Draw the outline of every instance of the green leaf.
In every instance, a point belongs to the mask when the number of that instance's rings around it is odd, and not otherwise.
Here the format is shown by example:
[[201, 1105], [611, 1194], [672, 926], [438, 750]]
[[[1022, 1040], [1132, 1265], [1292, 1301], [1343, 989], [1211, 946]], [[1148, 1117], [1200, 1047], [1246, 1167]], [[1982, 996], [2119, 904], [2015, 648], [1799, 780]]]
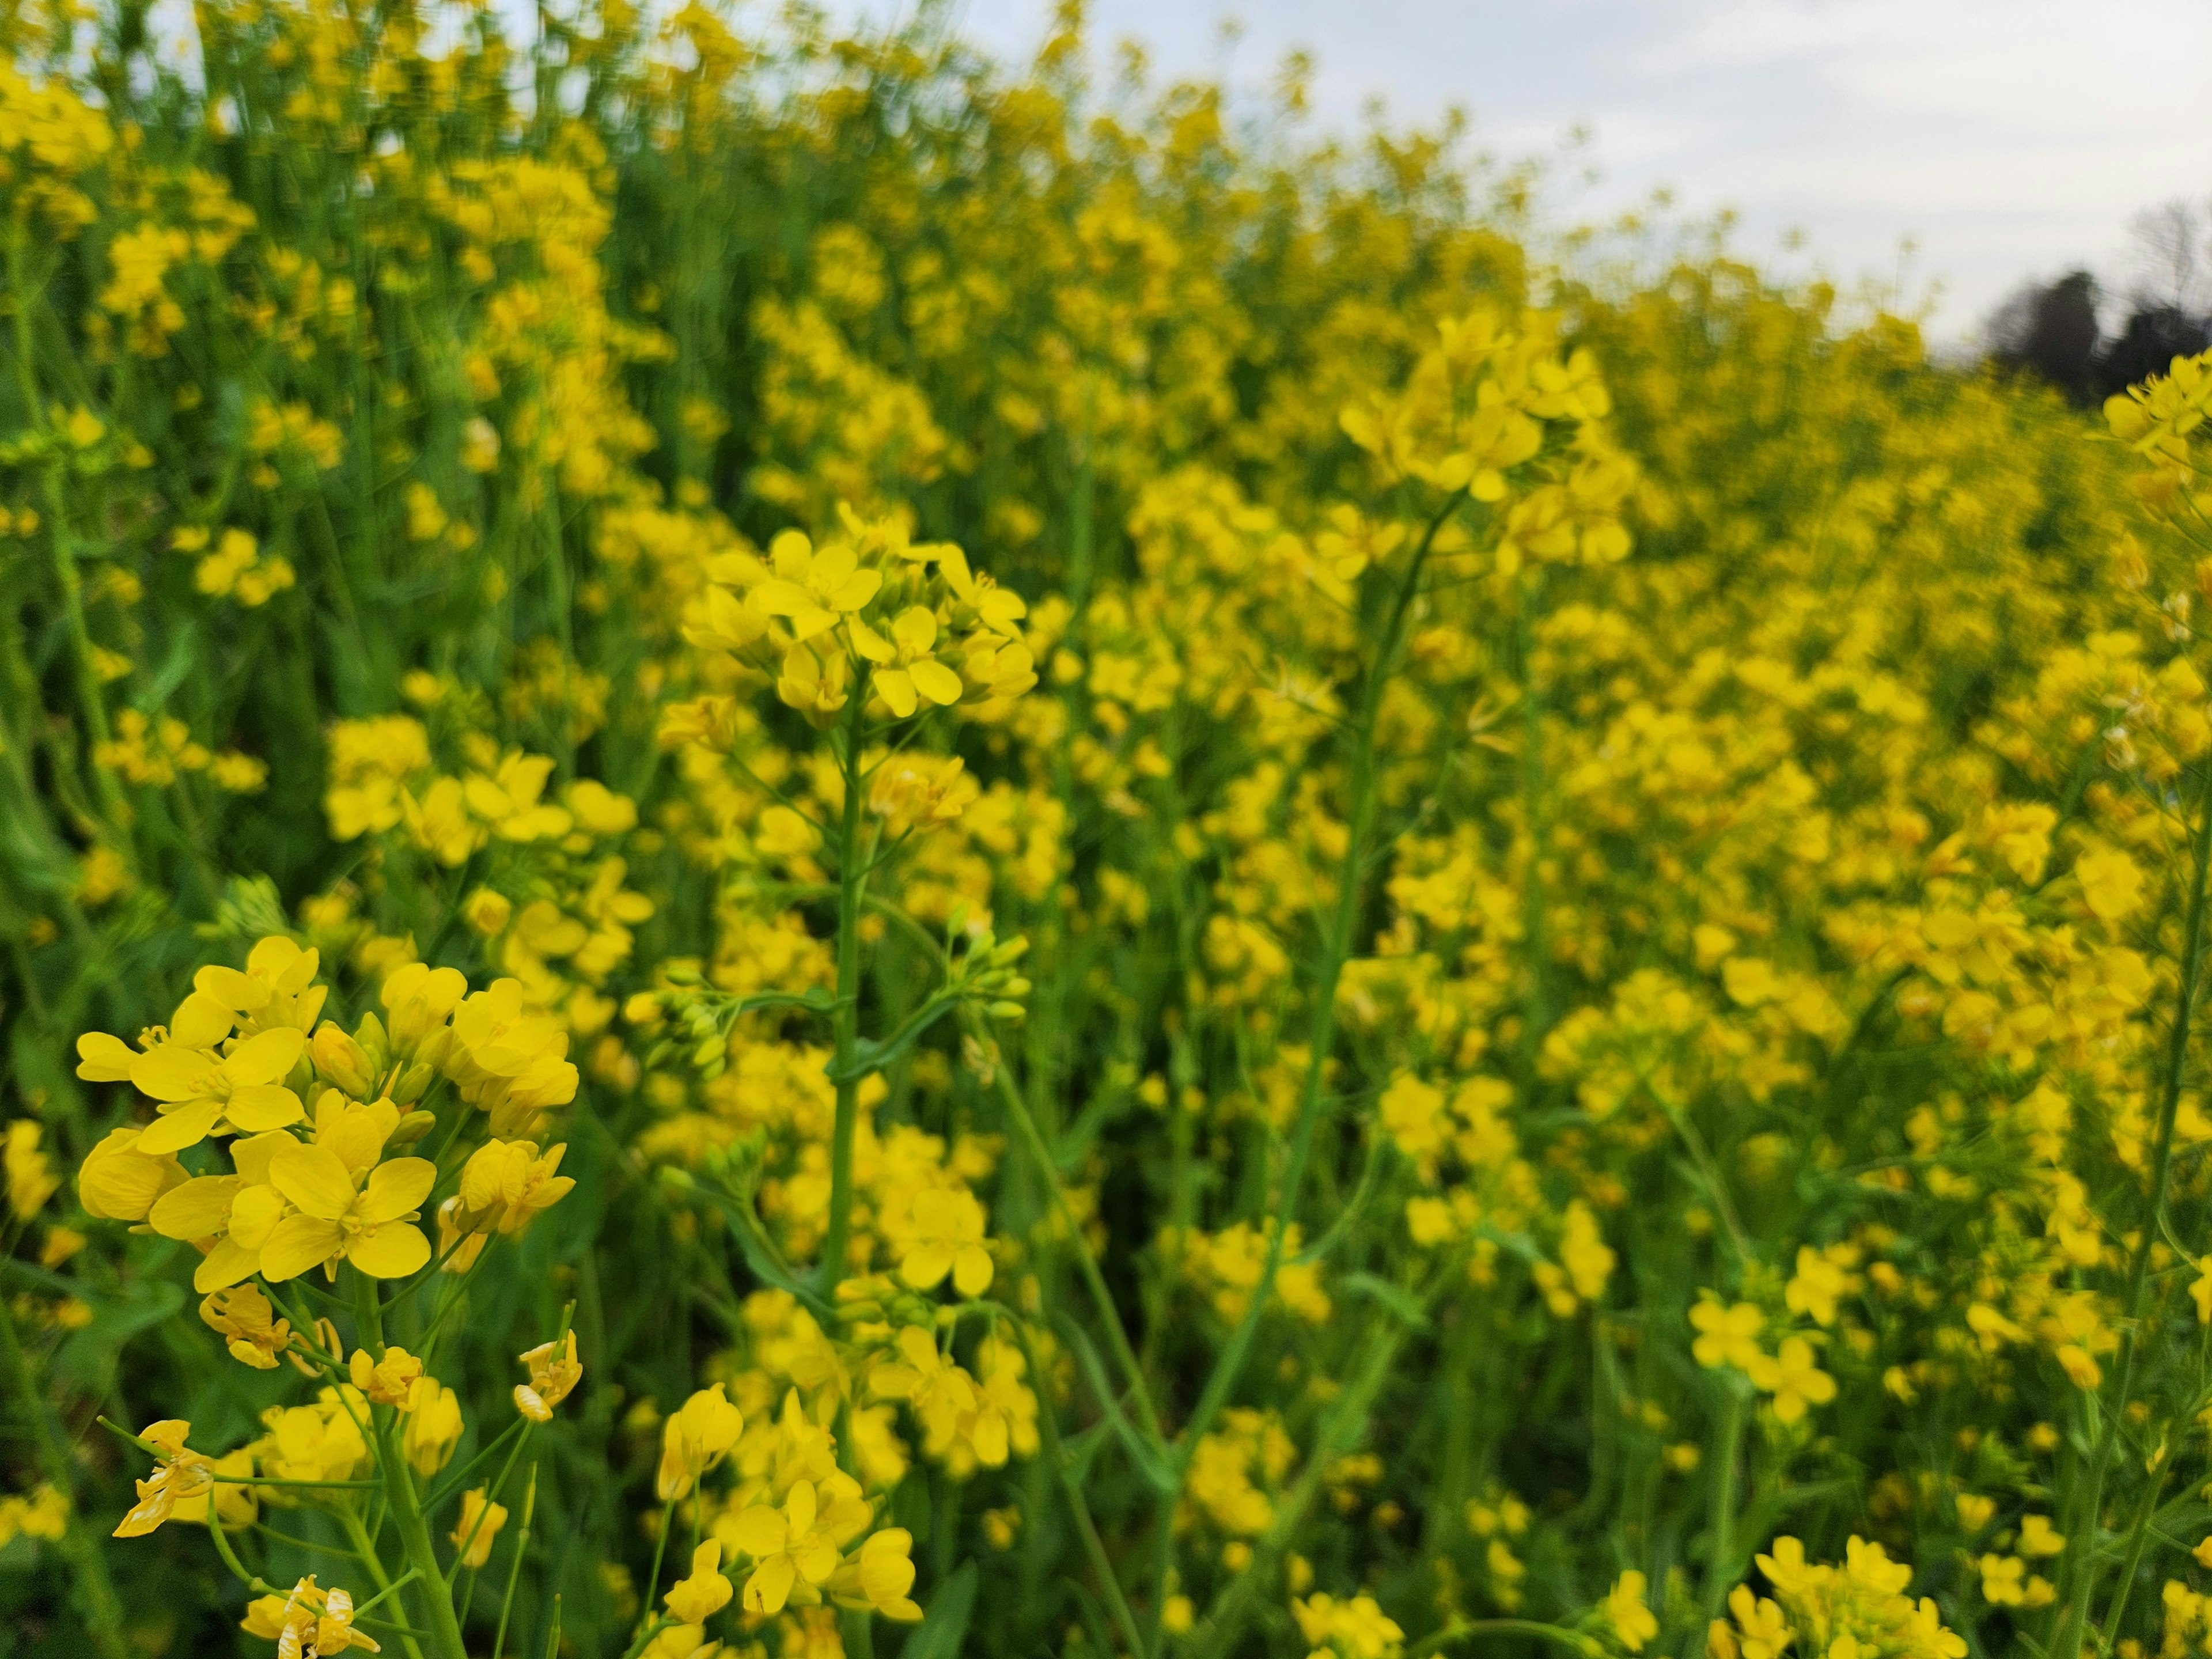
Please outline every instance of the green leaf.
[[931, 1000], [891, 1036], [879, 1042], [863, 1040], [857, 1043], [854, 1065], [842, 1073], [832, 1065], [825, 1068], [834, 1083], [857, 1080], [872, 1072], [886, 1069], [908, 1050], [933, 1025], [958, 1006], [958, 999], [941, 994]]
[[95, 1395], [106, 1390], [123, 1348], [133, 1337], [173, 1316], [185, 1304], [185, 1294], [179, 1284], [166, 1279], [138, 1279], [125, 1284], [118, 1293], [83, 1295], [94, 1315], [84, 1327], [72, 1334], [57, 1352], [51, 1370], [52, 1379]]
[[925, 1617], [902, 1648], [900, 1659], [956, 1659], [962, 1650], [977, 1590], [979, 1575], [974, 1560], [964, 1562], [933, 1594]]
[[1362, 1270], [1342, 1275], [1335, 1282], [1343, 1290], [1378, 1302], [1413, 1330], [1426, 1331], [1431, 1322], [1420, 1301], [1403, 1287]]
[[714, 1199], [731, 1221], [732, 1231], [749, 1268], [759, 1281], [790, 1293], [817, 1316], [828, 1317], [834, 1310], [815, 1288], [781, 1266], [760, 1229], [749, 1201], [738, 1195], [719, 1189], [709, 1182], [698, 1188]]

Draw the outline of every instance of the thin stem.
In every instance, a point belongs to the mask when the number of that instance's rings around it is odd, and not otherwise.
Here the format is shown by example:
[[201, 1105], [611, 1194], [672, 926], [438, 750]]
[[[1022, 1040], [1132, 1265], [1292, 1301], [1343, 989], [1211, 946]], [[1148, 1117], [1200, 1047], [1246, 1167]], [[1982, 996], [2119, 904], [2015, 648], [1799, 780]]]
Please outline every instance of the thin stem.
[[2094, 1537], [2100, 1523], [2104, 1481], [2133, 1384], [2151, 1254], [2158, 1239], [2171, 1173], [2176, 1121], [2185, 1076], [2189, 1039], [2201, 983], [2209, 864], [2212, 864], [2212, 760], [2203, 765], [2193, 834], [2194, 853], [2174, 1016], [2169, 1035], [2163, 1089], [2148, 1194], [2148, 1206], [2130, 1268], [2118, 1363], [2100, 1434], [2091, 1457], [2087, 1492], [2069, 1529], [2069, 1560], [2072, 1575], [2061, 1638], [2049, 1651], [2071, 1655], [2081, 1649], [2100, 1565]]
[[847, 1270], [854, 1181], [854, 1149], [857, 1129], [859, 1079], [854, 1073], [859, 1037], [858, 1002], [860, 978], [859, 927], [865, 880], [860, 854], [861, 796], [860, 750], [867, 680], [863, 673], [849, 694], [841, 759], [844, 782], [838, 845], [837, 1002], [835, 1021], [836, 1103], [831, 1158], [830, 1210], [819, 1279], [822, 1292], [830, 1295]]
[[[1070, 1468], [1059, 1434], [1055, 1416], [1048, 1401], [1041, 1401], [1038, 1422], [1043, 1456], [1057, 1479], [1084, 1548], [1100, 1582], [1101, 1591], [1133, 1659], [1140, 1659], [1149, 1650], [1094, 1522], [1079, 1483]], [[1007, 1310], [1000, 1328], [1010, 1329], [1022, 1348], [1032, 1378], [1044, 1376], [1020, 1320]]]
[[1073, 1245], [1079, 1266], [1106, 1331], [1109, 1342], [1123, 1372], [1143, 1425], [1156, 1440], [1162, 1438], [1162, 1429], [1136, 1356], [1090, 1243], [1067, 1203], [1051, 1152], [1007, 1066], [997, 1067], [997, 1088], [1038, 1169], [1054, 1206]]
[[514, 1550], [491, 1659], [501, 1659], [518, 1583], [520, 1567], [531, 1533], [538, 1467], [533, 1462], [523, 1506], [523, 1510]]
[[1185, 1468], [1198, 1441], [1226, 1403], [1248, 1356], [1284, 1256], [1315, 1140], [1328, 1063], [1334, 1045], [1336, 994], [1362, 913], [1367, 849], [1376, 811], [1375, 738], [1383, 692], [1390, 678], [1421, 575], [1437, 534], [1465, 499], [1465, 489], [1455, 492], [1431, 518], [1390, 604], [1388, 619], [1368, 672], [1358, 715], [1352, 730], [1351, 813], [1334, 915], [1325, 932], [1311, 996], [1308, 1063], [1279, 1206], [1262, 1270], [1239, 1323], [1212, 1370], [1196, 1408], [1182, 1431], [1180, 1464]]
[[[427, 1613], [427, 1639], [441, 1659], [467, 1659], [465, 1645], [451, 1595], [402, 1446], [393, 1413], [371, 1406], [371, 1413], [380, 1471], [384, 1479], [389, 1508], [409, 1565], [417, 1570], [424, 1581], [416, 1597]], [[356, 1308], [361, 1340], [380, 1359], [385, 1347], [376, 1280], [356, 1273]]]

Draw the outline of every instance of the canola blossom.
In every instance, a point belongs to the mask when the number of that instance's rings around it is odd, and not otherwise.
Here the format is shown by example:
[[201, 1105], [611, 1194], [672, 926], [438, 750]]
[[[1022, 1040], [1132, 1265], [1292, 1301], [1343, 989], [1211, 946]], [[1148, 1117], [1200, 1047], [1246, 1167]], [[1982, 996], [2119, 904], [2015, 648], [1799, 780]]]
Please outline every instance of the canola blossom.
[[1100, 75], [1073, 4], [1031, 63], [994, 64], [926, 14], [888, 34], [582, 0], [511, 39], [495, 8], [203, 0], [167, 41], [132, 7], [10, 9], [0, 89], [8, 319], [0, 328], [0, 1040], [8, 1293], [0, 1302], [0, 1596], [42, 1652], [705, 1659], [1056, 1653], [1130, 1659], [1401, 1659], [1462, 1651], [1765, 1659], [2189, 1654], [2212, 1644], [2212, 1266], [2202, 999], [2211, 854], [2212, 353], [2080, 416], [2031, 386], [1929, 361], [1912, 323], [1644, 223], [1540, 243], [1528, 175], [1463, 166], [1451, 131], [1305, 137], [1297, 63], [1263, 118], [1215, 88]]

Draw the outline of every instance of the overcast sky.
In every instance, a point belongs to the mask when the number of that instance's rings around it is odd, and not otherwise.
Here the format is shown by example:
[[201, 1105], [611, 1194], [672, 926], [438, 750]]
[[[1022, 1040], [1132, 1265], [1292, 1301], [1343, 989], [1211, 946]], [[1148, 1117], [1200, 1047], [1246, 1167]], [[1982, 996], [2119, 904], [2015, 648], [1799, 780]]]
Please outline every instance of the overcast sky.
[[[1162, 76], [1213, 75], [1249, 89], [1265, 86], [1286, 51], [1302, 47], [1316, 57], [1316, 119], [1350, 130], [1378, 94], [1395, 121], [1431, 118], [1455, 102], [1474, 118], [1474, 143], [1502, 156], [1559, 155], [1569, 129], [1587, 126], [1592, 140], [1561, 173], [1553, 209], [1562, 218], [1601, 220], [1668, 185], [1686, 212], [1732, 206], [1741, 214], [1741, 250], [1791, 270], [1893, 281], [1904, 239], [1917, 245], [1904, 270], [1909, 299], [1942, 284], [1930, 331], [1959, 341], [2019, 281], [2087, 264], [2108, 276], [2124, 276], [2128, 223], [2137, 210], [2177, 196], [2212, 198], [2212, 0], [1092, 0], [1094, 40], [1139, 39]], [[963, 0], [965, 32], [1006, 55], [1026, 55], [1042, 36], [1049, 0]], [[835, 10], [888, 18], [902, 0], [847, 0]], [[1806, 233], [1808, 252], [1784, 258], [1780, 239], [1791, 228]], [[1224, 46], [1221, 24], [1241, 24], [1241, 40]], [[1577, 183], [1586, 164], [1601, 173], [1596, 185]]]

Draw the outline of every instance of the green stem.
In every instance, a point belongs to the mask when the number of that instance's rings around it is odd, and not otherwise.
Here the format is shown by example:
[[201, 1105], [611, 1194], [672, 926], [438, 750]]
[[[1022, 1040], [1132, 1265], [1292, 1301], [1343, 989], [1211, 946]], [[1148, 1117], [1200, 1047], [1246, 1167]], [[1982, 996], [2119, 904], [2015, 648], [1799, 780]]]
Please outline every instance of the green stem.
[[[391, 1593], [397, 1586], [384, 1569], [375, 1543], [358, 1514], [349, 1506], [336, 1511], [351, 1545], [353, 1552], [376, 1585], [380, 1597]], [[403, 1637], [403, 1644], [410, 1659], [424, 1659], [418, 1635], [411, 1632]]]
[[533, 1464], [526, 1492], [503, 1598], [492, 1659], [501, 1659], [523, 1559], [530, 1536], [533, 1516], [538, 1468]]
[[1276, 1218], [1261, 1273], [1238, 1324], [1211, 1373], [1195, 1410], [1182, 1431], [1180, 1465], [1186, 1469], [1198, 1440], [1225, 1405], [1247, 1358], [1284, 1256], [1316, 1134], [1329, 1058], [1334, 1045], [1336, 994], [1345, 965], [1352, 952], [1365, 895], [1365, 864], [1377, 809], [1375, 739], [1382, 696], [1392, 673], [1428, 555], [1437, 533], [1464, 500], [1465, 489], [1454, 493], [1431, 520], [1390, 604], [1388, 617], [1365, 680], [1352, 734], [1350, 784], [1350, 819], [1334, 915], [1324, 933], [1310, 1004], [1309, 1059]]
[[[1066, 1455], [1048, 1398], [1041, 1397], [1038, 1420], [1042, 1454], [1059, 1483], [1084, 1548], [1099, 1580], [1101, 1592], [1133, 1659], [1140, 1659], [1149, 1650], [1140, 1630]], [[1008, 1310], [1000, 1328], [1012, 1330], [1022, 1348], [1032, 1378], [1042, 1378], [1047, 1374], [1041, 1370], [1022, 1322]]]
[[[410, 1468], [404, 1455], [394, 1413], [371, 1407], [379, 1470], [383, 1477], [390, 1510], [408, 1564], [422, 1579], [416, 1597], [426, 1614], [425, 1627], [429, 1645], [439, 1659], [468, 1659], [464, 1638]], [[362, 1342], [380, 1359], [385, 1346], [376, 1280], [356, 1273], [356, 1310]]]
[[4, 1388], [15, 1421], [32, 1425], [36, 1437], [39, 1465], [43, 1476], [65, 1500], [70, 1514], [58, 1546], [75, 1571], [88, 1637], [100, 1659], [125, 1659], [121, 1605], [107, 1573], [100, 1539], [78, 1511], [71, 1456], [52, 1411], [31, 1377], [29, 1364], [20, 1341], [12, 1312], [4, 1298], [0, 1298], [0, 1388]]
[[831, 1296], [846, 1271], [849, 1243], [860, 1078], [854, 1074], [859, 1035], [858, 1005], [860, 975], [859, 928], [865, 875], [860, 854], [862, 779], [860, 750], [867, 681], [862, 673], [849, 694], [842, 734], [843, 799], [839, 827], [837, 933], [836, 937], [837, 1002], [835, 1021], [836, 1103], [831, 1158], [830, 1212], [819, 1277], [822, 1293]]
[[[46, 526], [52, 564], [70, 644], [76, 691], [87, 732], [94, 747], [109, 742], [110, 730], [83, 605], [82, 586], [67, 530], [66, 504], [61, 484], [60, 434], [53, 432], [37, 380], [27, 264], [30, 239], [27, 226], [19, 216], [9, 240], [9, 258], [17, 376], [27, 421], [47, 438], [50, 447], [41, 469], [48, 521]], [[116, 853], [135, 869], [135, 854], [125, 830], [130, 814], [114, 773], [94, 759], [90, 770]]]
[[1708, 1619], [1717, 1617], [1735, 1580], [1734, 1554], [1739, 1459], [1746, 1421], [1745, 1398], [1736, 1388], [1723, 1382], [1728, 1390], [1718, 1440], [1718, 1454], [1714, 1470], [1711, 1504], [1711, 1540], [1705, 1601]]
[[2068, 1560], [2072, 1570], [2061, 1639], [2047, 1650], [2069, 1655], [2080, 1650], [2100, 1569], [2094, 1538], [2101, 1524], [2102, 1495], [2107, 1468], [2131, 1393], [2152, 1250], [2159, 1237], [2170, 1176], [2176, 1121], [2185, 1076], [2190, 1033], [2201, 983], [2209, 864], [2212, 864], [2212, 759], [2203, 764], [2193, 838], [2193, 860], [2174, 1016], [2169, 1035], [2163, 1090], [2144, 1216], [2130, 1265], [2118, 1362], [2098, 1439], [2092, 1453], [2086, 1496], [2069, 1529]]
[[1144, 1427], [1158, 1441], [1163, 1432], [1141, 1370], [1095, 1255], [1066, 1200], [1053, 1156], [1007, 1066], [997, 1067], [997, 1088], [1038, 1169], [1053, 1206], [1072, 1242], [1080, 1271], [1105, 1329], [1109, 1342], [1123, 1372]]
[[1323, 1487], [1328, 1469], [1364, 1439], [1369, 1409], [1389, 1376], [1405, 1334], [1405, 1327], [1395, 1325], [1360, 1344], [1365, 1356], [1360, 1368], [1333, 1405], [1300, 1475], [1276, 1505], [1273, 1519], [1255, 1547], [1252, 1561], [1220, 1595], [1207, 1618], [1205, 1645], [1193, 1648], [1206, 1659], [1221, 1659], [1234, 1650], [1244, 1620], [1255, 1599], [1275, 1582], [1274, 1565], [1288, 1549]]

